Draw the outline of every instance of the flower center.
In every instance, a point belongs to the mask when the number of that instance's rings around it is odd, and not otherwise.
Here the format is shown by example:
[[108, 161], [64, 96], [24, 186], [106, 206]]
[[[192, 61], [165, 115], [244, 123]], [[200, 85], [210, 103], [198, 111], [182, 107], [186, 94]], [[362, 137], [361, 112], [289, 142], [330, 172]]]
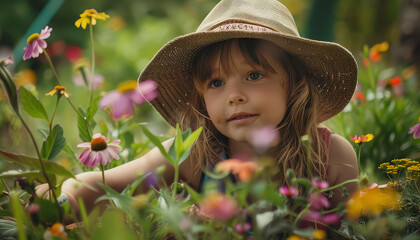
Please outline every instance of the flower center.
[[33, 41], [38, 40], [40, 36], [38, 33], [35, 33], [31, 35], [27, 38], [27, 44], [29, 45], [33, 43]]
[[66, 91], [66, 88], [63, 86], [56, 85], [58, 86], [54, 86], [56, 87], [54, 88], [57, 92]]
[[99, 151], [103, 150], [107, 148], [107, 144], [105, 140], [103, 138], [99, 137], [100, 138], [96, 138], [91, 141], [91, 149], [94, 151]]
[[87, 16], [91, 16], [97, 14], [97, 11], [94, 9], [87, 9], [89, 10], [85, 10], [84, 14], [85, 12]]
[[129, 91], [135, 90], [137, 87], [137, 81], [133, 80], [128, 80], [130, 81], [126, 81], [118, 85], [117, 90], [122, 93]]

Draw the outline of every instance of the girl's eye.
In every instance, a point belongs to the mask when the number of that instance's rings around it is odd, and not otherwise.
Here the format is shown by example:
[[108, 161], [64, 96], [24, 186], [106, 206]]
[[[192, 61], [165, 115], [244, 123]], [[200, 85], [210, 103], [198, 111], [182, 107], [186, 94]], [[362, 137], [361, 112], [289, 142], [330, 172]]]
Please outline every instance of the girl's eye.
[[248, 75], [247, 80], [255, 81], [258, 80], [263, 77], [263, 75], [257, 72], [253, 72]]
[[223, 86], [225, 84], [222, 80], [218, 79], [216, 79], [211, 81], [210, 80], [209, 86], [212, 88], [217, 88]]

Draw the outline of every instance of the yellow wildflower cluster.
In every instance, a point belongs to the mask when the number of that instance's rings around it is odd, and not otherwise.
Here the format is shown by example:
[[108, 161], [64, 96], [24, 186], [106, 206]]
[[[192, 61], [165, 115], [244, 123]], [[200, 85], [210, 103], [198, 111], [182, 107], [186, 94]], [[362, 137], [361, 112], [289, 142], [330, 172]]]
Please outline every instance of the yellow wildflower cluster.
[[400, 171], [405, 170], [408, 172], [406, 179], [414, 181], [420, 178], [420, 163], [417, 161], [406, 158], [402, 158], [404, 159], [395, 159], [390, 162], [383, 163], [377, 168], [383, 170], [388, 174], [393, 175], [397, 175]]

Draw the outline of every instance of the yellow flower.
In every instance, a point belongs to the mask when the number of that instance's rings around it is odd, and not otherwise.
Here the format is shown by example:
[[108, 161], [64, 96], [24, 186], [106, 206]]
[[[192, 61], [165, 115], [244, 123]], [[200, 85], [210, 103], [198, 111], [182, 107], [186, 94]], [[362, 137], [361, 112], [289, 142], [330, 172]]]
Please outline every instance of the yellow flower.
[[140, 209], [145, 207], [147, 205], [148, 201], [148, 196], [145, 194], [140, 194], [135, 196], [131, 203], [131, 206], [136, 209]]
[[21, 86], [27, 84], [35, 84], [36, 82], [37, 77], [34, 71], [27, 69], [29, 70], [24, 70], [20, 71], [13, 76], [14, 80], [15, 80], [16, 86]]
[[390, 187], [381, 189], [377, 188], [363, 190], [355, 193], [348, 202], [346, 207], [347, 211], [347, 218], [356, 220], [362, 215], [370, 215], [375, 216], [381, 214], [384, 210], [391, 209], [400, 209], [400, 197], [394, 188]]
[[78, 29], [81, 25], [83, 29], [86, 29], [87, 24], [96, 25], [96, 19], [102, 20], [106, 21], [107, 18], [110, 18], [110, 16], [104, 13], [105, 12], [99, 13], [94, 9], [87, 9], [81, 14], [80, 15], [80, 19], [78, 19], [75, 23], [75, 25]]
[[287, 240], [306, 240], [308, 239], [304, 237], [299, 235], [292, 235], [288, 237]]
[[369, 134], [365, 135], [360, 135], [359, 138], [356, 134], [353, 138], [351, 135], [350, 140], [357, 144], [360, 144], [365, 142], [369, 142], [374, 138], [373, 134]]
[[324, 230], [318, 229], [319, 230], [314, 230], [314, 232], [312, 234], [312, 239], [325, 239], [326, 235], [326, 232]]
[[63, 95], [67, 98], [69, 98], [70, 94], [67, 92], [65, 87], [64, 86], [60, 86], [58, 85], [56, 86], [55, 86], [53, 90], [46, 94], [44, 95], [51, 96], [52, 96], [57, 93], [58, 94]]
[[67, 233], [66, 233], [64, 225], [60, 223], [54, 223], [51, 227], [51, 228], [46, 230], [44, 233], [44, 238], [58, 237], [58, 238], [66, 240], [67, 238]]

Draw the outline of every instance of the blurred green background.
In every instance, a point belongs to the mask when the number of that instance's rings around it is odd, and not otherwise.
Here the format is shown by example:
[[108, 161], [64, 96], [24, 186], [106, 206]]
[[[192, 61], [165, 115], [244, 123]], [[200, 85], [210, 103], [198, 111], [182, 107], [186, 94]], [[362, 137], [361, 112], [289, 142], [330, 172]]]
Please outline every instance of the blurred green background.
[[[43, 58], [21, 61], [22, 47], [18, 42], [23, 41], [26, 45], [26, 38], [34, 32], [38, 32], [46, 26], [41, 22], [49, 20], [47, 25], [53, 28], [51, 36], [47, 41], [50, 47], [54, 45], [56, 54], [52, 58], [62, 82], [67, 88], [75, 105], [88, 106], [88, 99], [85, 89], [72, 83], [72, 54], [78, 54], [90, 60], [90, 46], [89, 31], [76, 28], [74, 23], [85, 9], [93, 8], [112, 17], [105, 22], [99, 20], [94, 29], [96, 65], [95, 73], [103, 75], [106, 79], [100, 91], [108, 92], [125, 80], [134, 80], [160, 47], [175, 37], [194, 31], [218, 0], [125, 0], [115, 1], [91, 0], [87, 1], [77, 0], [0, 0], [0, 57], [3, 58], [18, 53], [14, 58], [16, 64], [9, 67], [13, 74], [29, 69], [35, 71], [36, 83], [32, 90], [46, 106], [50, 115], [56, 101], [44, 95], [55, 86], [53, 74]], [[377, 79], [385, 79], [399, 74], [406, 68], [419, 65], [419, 37], [418, 33], [420, 9], [413, 1], [403, 0], [284, 0], [283, 2], [293, 14], [302, 36], [319, 40], [335, 41], [349, 49], [354, 55], [360, 66], [360, 83], [369, 82], [369, 74], [363, 66], [360, 54], [365, 44], [370, 47], [379, 42], [386, 41], [390, 44], [390, 50], [383, 54], [383, 59], [374, 68]], [[372, 172], [378, 173], [375, 169], [379, 163], [402, 157], [419, 158], [420, 142], [407, 133], [410, 126], [416, 124], [419, 116], [419, 94], [418, 73], [414, 73], [402, 81], [406, 88], [405, 95], [397, 99], [393, 96], [384, 95], [380, 99], [373, 89], [366, 86], [363, 90], [368, 99], [367, 104], [352, 104], [341, 114], [325, 124], [348, 139], [351, 135], [373, 133], [376, 139], [364, 148], [363, 163]], [[12, 152], [33, 154], [28, 137], [3, 100], [0, 104], [0, 148]], [[62, 101], [55, 121], [64, 127], [66, 139], [71, 147], [81, 142], [75, 132], [77, 128], [76, 118], [66, 102]], [[171, 129], [148, 104], [138, 107], [133, 122], [150, 122], [153, 131], [163, 134], [171, 134]], [[33, 129], [44, 127], [45, 123], [35, 120], [30, 120]], [[141, 135], [138, 128], [133, 128], [133, 133], [136, 138]], [[103, 112], [97, 118], [107, 118]], [[42, 135], [36, 134], [40, 141]]]

